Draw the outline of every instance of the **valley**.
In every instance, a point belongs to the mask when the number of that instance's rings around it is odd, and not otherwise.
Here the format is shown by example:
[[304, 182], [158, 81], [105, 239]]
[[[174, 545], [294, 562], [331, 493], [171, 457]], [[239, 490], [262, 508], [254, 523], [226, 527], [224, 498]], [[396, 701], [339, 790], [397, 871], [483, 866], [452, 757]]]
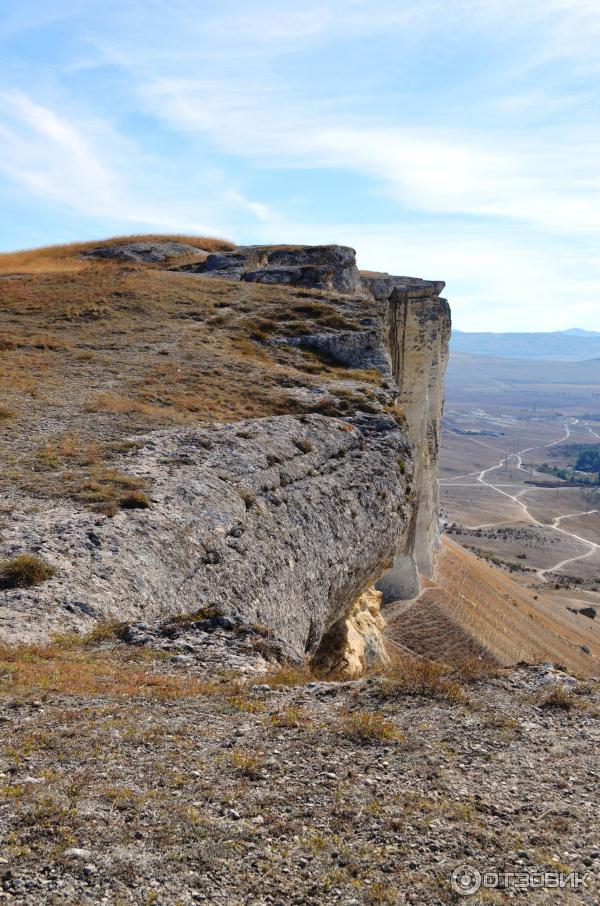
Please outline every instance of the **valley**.
[[[556, 633], [575, 633], [573, 640], [588, 657], [599, 654], [600, 622], [595, 619], [600, 607], [600, 490], [596, 487], [564, 480], [541, 469], [567, 466], [574, 449], [600, 447], [600, 414], [596, 411], [597, 383], [583, 389], [580, 383], [561, 383], [554, 407], [540, 401], [539, 386], [549, 393], [553, 378], [565, 380], [564, 369], [577, 369], [585, 363], [536, 362], [530, 385], [505, 359], [508, 379], [503, 389], [492, 368], [484, 382], [459, 380], [465, 361], [450, 364], [443, 432], [440, 486], [441, 530], [456, 551], [487, 565], [506, 578], [516, 595], [525, 594], [531, 622], [557, 621]], [[474, 634], [484, 649], [494, 651], [494, 643], [486, 630]], [[489, 589], [479, 588], [481, 608], [489, 602]], [[485, 357], [474, 357], [481, 372]], [[438, 583], [448, 583], [443, 568]], [[522, 360], [519, 368], [524, 372], [530, 363]]]

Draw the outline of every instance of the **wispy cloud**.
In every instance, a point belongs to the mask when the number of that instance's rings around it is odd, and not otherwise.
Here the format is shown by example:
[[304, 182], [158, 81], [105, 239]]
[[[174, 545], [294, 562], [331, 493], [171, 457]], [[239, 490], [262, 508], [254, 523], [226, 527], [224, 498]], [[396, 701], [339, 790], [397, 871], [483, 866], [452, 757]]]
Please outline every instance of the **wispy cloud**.
[[[213, 231], [246, 241], [345, 241], [357, 246], [365, 265], [446, 278], [461, 327], [480, 326], [488, 304], [496, 323], [537, 326], [541, 314], [554, 326], [568, 313], [591, 328], [600, 287], [596, 248], [600, 219], [600, 128], [596, 103], [600, 84], [600, 5], [594, 0], [317, 0], [285, 5], [275, 0], [233, 1], [226, 7], [216, 0], [83, 0], [69, 3], [56, 0], [47, 27], [60, 27], [64, 43], [43, 42], [43, 51], [13, 63], [21, 45], [16, 40], [6, 83], [19, 89], [0, 96], [0, 174], [32, 199], [78, 213], [85, 224], [98, 222], [166, 230]], [[31, 25], [45, 27], [36, 0], [24, 0], [1, 39]]]
[[474, 128], [415, 130], [383, 125], [373, 128], [368, 122], [346, 127], [344, 114], [326, 109], [309, 109], [303, 99], [259, 86], [228, 86], [222, 82], [162, 79], [151, 79], [140, 88], [148, 105], [175, 128], [205, 134], [223, 150], [252, 158], [256, 163], [277, 168], [309, 167], [359, 172], [387, 185], [389, 192], [405, 206], [416, 211], [503, 218], [527, 222], [538, 228], [562, 232], [585, 232], [600, 228], [600, 174], [596, 149], [600, 139], [600, 128], [587, 128], [587, 134], [566, 135], [562, 126], [557, 130], [547, 128], [535, 136], [482, 132]]
[[[212, 212], [216, 219], [213, 224], [195, 217], [184, 197], [175, 197], [162, 206], [145, 202], [142, 197], [145, 188], [154, 181], [155, 196], [159, 192], [156, 162], [135, 147], [134, 143], [116, 134], [108, 123], [97, 120], [74, 122], [46, 107], [36, 103], [22, 92], [14, 91], [0, 94], [0, 139], [2, 143], [0, 170], [27, 191], [69, 209], [81, 212], [87, 217], [124, 224], [140, 224], [157, 229], [201, 233], [219, 232], [217, 223], [233, 211], [250, 213], [255, 219], [264, 220], [269, 214], [267, 206], [247, 199], [232, 187], [221, 184], [217, 174], [213, 173], [216, 195], [208, 193], [200, 210]], [[146, 177], [142, 182], [132, 174], [137, 164]]]

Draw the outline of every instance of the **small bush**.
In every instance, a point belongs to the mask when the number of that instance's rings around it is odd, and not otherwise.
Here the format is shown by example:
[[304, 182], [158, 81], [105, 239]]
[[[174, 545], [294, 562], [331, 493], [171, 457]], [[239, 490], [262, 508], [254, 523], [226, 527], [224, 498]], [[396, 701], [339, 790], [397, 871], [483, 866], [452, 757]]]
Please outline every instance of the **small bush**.
[[340, 723], [340, 733], [355, 742], [365, 744], [380, 744], [397, 741], [403, 738], [396, 726], [379, 712], [361, 711], [348, 711], [343, 716]]
[[23, 554], [0, 563], [0, 590], [19, 588], [26, 588], [38, 585], [56, 575], [56, 569], [45, 562], [34, 554]]
[[309, 717], [307, 712], [297, 707], [289, 707], [281, 711], [270, 716], [266, 722], [274, 727], [283, 728], [300, 728], [309, 724]]
[[133, 490], [120, 498], [119, 505], [121, 509], [146, 509], [150, 507], [150, 500], [144, 492], [140, 490]]
[[492, 679], [496, 677], [500, 674], [500, 667], [495, 663], [482, 657], [472, 657], [461, 661], [457, 664], [452, 672], [452, 676], [458, 681], [464, 684], [470, 684]]
[[459, 683], [448, 678], [446, 668], [441, 664], [424, 659], [413, 659], [407, 658], [393, 664], [382, 678], [379, 693], [383, 698], [393, 698], [401, 696], [422, 696], [434, 698], [440, 698], [451, 701], [463, 701], [464, 695]]
[[265, 759], [259, 755], [237, 751], [233, 753], [232, 758], [233, 765], [235, 770], [238, 775], [250, 779], [258, 779], [262, 776], [265, 765]]
[[548, 710], [557, 710], [570, 711], [579, 706], [579, 705], [572, 693], [568, 692], [563, 686], [558, 686], [541, 702], [541, 707]]
[[8, 419], [12, 417], [14, 413], [6, 407], [0, 404], [0, 421]]

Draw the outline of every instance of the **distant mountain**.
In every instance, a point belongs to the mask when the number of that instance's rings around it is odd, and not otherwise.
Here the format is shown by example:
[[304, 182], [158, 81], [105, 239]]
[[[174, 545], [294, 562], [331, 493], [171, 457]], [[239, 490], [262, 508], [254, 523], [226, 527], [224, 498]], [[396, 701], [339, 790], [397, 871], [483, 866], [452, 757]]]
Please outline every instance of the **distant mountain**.
[[450, 389], [469, 387], [503, 387], [534, 384], [538, 386], [547, 385], [564, 385], [579, 386], [600, 385], [600, 358], [583, 361], [558, 361], [550, 362], [541, 358], [526, 360], [519, 358], [510, 359], [502, 356], [482, 356], [459, 353], [452, 353], [446, 375], [446, 386]]
[[508, 358], [521, 358], [572, 361], [579, 361], [600, 357], [600, 332], [586, 331], [579, 328], [574, 328], [569, 330], [544, 333], [493, 333], [489, 332], [473, 333], [453, 330], [450, 346], [452, 352]]
[[594, 331], [590, 331], [578, 328], [572, 328], [562, 332], [567, 334], [581, 336], [600, 336], [600, 332]]

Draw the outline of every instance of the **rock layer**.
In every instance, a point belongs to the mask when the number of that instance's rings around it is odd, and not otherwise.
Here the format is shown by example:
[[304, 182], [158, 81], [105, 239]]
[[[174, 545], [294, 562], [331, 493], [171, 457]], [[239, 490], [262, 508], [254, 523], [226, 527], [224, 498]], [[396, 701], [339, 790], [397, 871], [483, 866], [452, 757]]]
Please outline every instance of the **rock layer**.
[[310, 288], [336, 291], [342, 293], [361, 293], [361, 283], [353, 248], [336, 245], [324, 246], [253, 246], [241, 247], [232, 252], [209, 255], [204, 263], [181, 268], [189, 272], [259, 283], [288, 284]]
[[0, 633], [13, 641], [36, 638], [44, 632], [86, 628], [96, 620], [148, 620], [210, 607], [241, 622], [266, 626], [299, 653], [315, 654], [325, 631], [342, 616], [360, 593], [390, 565], [408, 524], [410, 506], [405, 494], [408, 475], [401, 475], [395, 463], [410, 456], [405, 434], [390, 415], [365, 416], [344, 420], [315, 415], [299, 419], [286, 416], [254, 420], [210, 428], [159, 432], [127, 458], [127, 473], [154, 479], [151, 509], [122, 512], [110, 520], [85, 511], [76, 513], [63, 505], [26, 515], [24, 509], [11, 512], [1, 546], [6, 555], [40, 548], [58, 571], [55, 578], [38, 587], [1, 592]]
[[393, 570], [382, 579], [378, 586], [382, 590], [385, 602], [415, 596], [419, 589], [418, 574], [432, 576], [434, 551], [439, 547], [439, 529], [438, 522], [439, 500], [438, 481], [441, 422], [444, 394], [444, 375], [448, 359], [448, 350], [451, 328], [450, 310], [447, 301], [438, 297], [445, 283], [380, 274], [363, 277], [363, 281], [373, 296], [386, 304], [389, 329], [389, 345], [393, 373], [398, 385], [397, 403], [404, 413], [408, 428], [408, 434], [414, 453], [414, 477], [413, 482], [414, 506], [408, 535], [409, 541], [407, 550], [399, 552]]
[[[310, 350], [322, 364], [322, 372], [310, 389], [284, 384], [299, 408], [310, 406], [324, 414], [282, 415], [224, 424], [159, 431], [138, 440], [139, 446], [119, 460], [119, 470], [148, 481], [152, 497], [150, 509], [118, 512], [114, 518], [93, 514], [64, 499], [41, 510], [27, 500], [19, 500], [7, 517], [0, 543], [0, 558], [26, 552], [42, 553], [58, 573], [40, 587], [0, 591], [0, 638], [20, 641], [44, 638], [54, 631], [85, 628], [100, 620], [151, 621], [208, 607], [239, 624], [264, 626], [297, 656], [335, 661], [350, 673], [384, 660], [377, 595], [365, 598], [363, 593], [378, 579], [384, 602], [416, 593], [419, 571], [430, 575], [437, 534], [437, 464], [444, 372], [450, 326], [448, 304], [438, 296], [444, 284], [382, 274], [359, 275], [353, 250], [342, 246], [286, 247], [251, 246], [217, 254], [179, 269], [194, 279], [213, 278], [301, 287], [308, 305], [329, 311], [321, 333], [306, 332], [299, 321], [295, 332], [254, 341], [273, 349], [285, 343], [299, 365], [305, 361], [300, 350]], [[288, 310], [294, 294], [281, 298], [270, 289], [269, 304]], [[132, 250], [154, 264], [156, 248]]]
[[382, 594], [374, 588], [369, 588], [355, 601], [349, 612], [340, 619], [325, 633], [318, 652], [313, 661], [313, 666], [317, 671], [350, 679], [360, 676], [367, 671], [381, 669], [388, 665], [390, 661], [386, 648], [383, 632], [385, 625], [380, 609]]

